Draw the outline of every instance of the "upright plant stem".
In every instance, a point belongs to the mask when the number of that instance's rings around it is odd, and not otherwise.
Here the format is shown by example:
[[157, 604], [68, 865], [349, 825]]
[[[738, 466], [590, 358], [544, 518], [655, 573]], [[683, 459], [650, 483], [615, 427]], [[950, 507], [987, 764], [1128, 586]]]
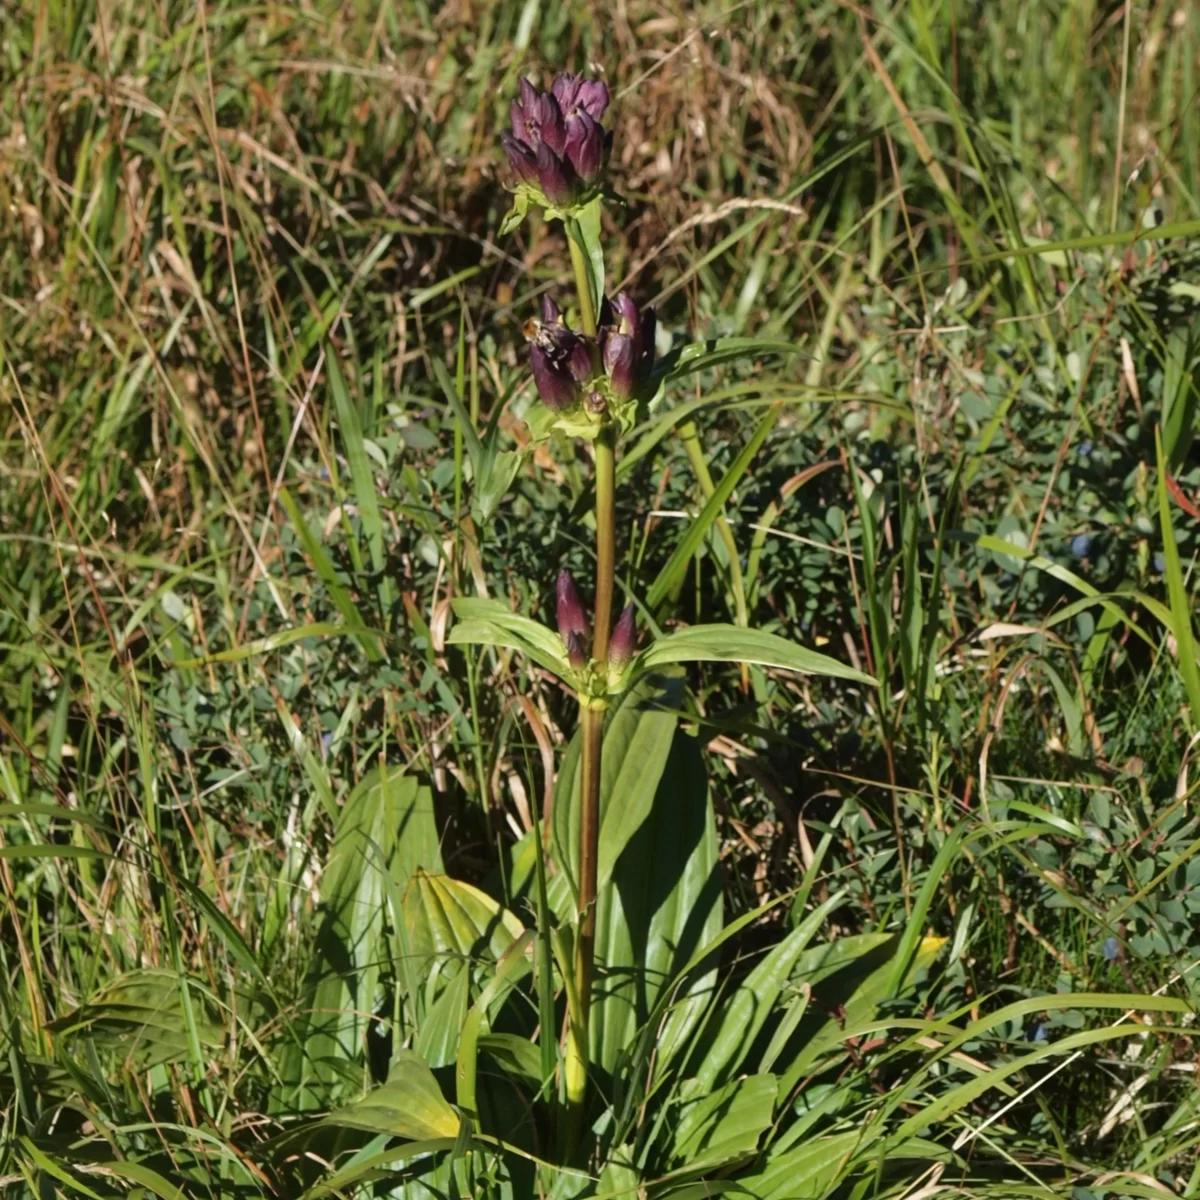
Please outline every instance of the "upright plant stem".
[[594, 610], [594, 635], [592, 656], [601, 667], [607, 664], [609, 639], [611, 631], [615, 568], [615, 429], [609, 424], [594, 441], [595, 466], [596, 576]]
[[[566, 1089], [569, 1108], [568, 1152], [573, 1154], [582, 1133], [587, 1081], [590, 1003], [594, 961], [601, 768], [605, 706], [581, 696], [580, 715], [582, 745], [578, 909], [578, 924], [574, 964], [576, 1011], [569, 1017], [566, 1065]], [[607, 665], [615, 573], [615, 428], [607, 425], [594, 440], [595, 472], [596, 572], [594, 595], [594, 625], [592, 657], [601, 674]], [[568, 236], [579, 297], [581, 321], [585, 334], [596, 336], [596, 319], [589, 274], [582, 246]]]
[[575, 275], [582, 330], [588, 337], [595, 337], [597, 330], [596, 310], [591, 287], [591, 279], [584, 249], [572, 228], [568, 227], [567, 231], [569, 247], [573, 270]]

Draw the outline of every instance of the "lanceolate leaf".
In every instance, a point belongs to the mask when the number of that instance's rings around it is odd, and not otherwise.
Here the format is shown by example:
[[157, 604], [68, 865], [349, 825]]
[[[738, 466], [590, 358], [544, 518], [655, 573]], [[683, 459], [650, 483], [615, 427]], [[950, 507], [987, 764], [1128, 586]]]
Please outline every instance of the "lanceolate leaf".
[[828, 656], [797, 645], [780, 636], [763, 631], [730, 625], [701, 625], [685, 628], [659, 639], [642, 654], [639, 665], [645, 668], [692, 661], [746, 662], [792, 670], [802, 673], [829, 676], [869, 685], [876, 684], [874, 679]]
[[668, 356], [655, 373], [657, 378], [668, 382], [690, 374], [742, 359], [771, 355], [784, 356], [799, 353], [799, 346], [785, 341], [744, 337], [730, 337], [688, 344]]
[[403, 906], [412, 975], [423, 993], [425, 1014], [417, 1033], [416, 1046], [434, 1067], [443, 1067], [456, 1060], [469, 1006], [473, 975], [477, 984], [495, 978], [495, 965], [526, 932], [518, 919], [479, 889], [450, 877], [416, 871], [404, 894]]
[[387, 1083], [369, 1092], [353, 1104], [333, 1112], [325, 1119], [326, 1123], [415, 1140], [453, 1138], [458, 1135], [461, 1120], [443, 1096], [430, 1067], [413, 1051], [399, 1050], [392, 1064]]
[[699, 514], [686, 531], [683, 538], [647, 592], [646, 605], [655, 611], [670, 594], [683, 577], [693, 556], [699, 548], [706, 534], [723, 510], [726, 503], [778, 419], [782, 407], [776, 405], [763, 415], [750, 439], [726, 472]]
[[[189, 1050], [188, 1033], [184, 1020], [179, 976], [173, 970], [149, 969], [127, 973], [103, 988], [77, 1009], [52, 1022], [51, 1030], [64, 1038], [85, 1035], [101, 1052], [117, 1054], [124, 1065], [142, 1068], [159, 1063], [185, 1058]], [[219, 1016], [202, 983], [193, 979], [188, 981], [195, 1028], [202, 1047], [210, 1052], [219, 1048], [223, 1040]]]
[[675, 1164], [687, 1172], [697, 1172], [748, 1158], [755, 1153], [760, 1136], [772, 1124], [778, 1081], [771, 1074], [758, 1074], [739, 1079], [713, 1091], [704, 1091], [683, 1103], [670, 1154]]
[[435, 373], [461, 430], [472, 468], [474, 479], [473, 508], [480, 523], [485, 524], [491, 519], [508, 490], [523, 458], [521, 451], [499, 451], [499, 420], [503, 407], [503, 401], [497, 404], [482, 438], [477, 432], [457, 387], [449, 372], [440, 361], [434, 360]]
[[529, 618], [513, 612], [499, 601], [466, 597], [453, 600], [452, 607], [458, 622], [452, 629], [447, 641], [453, 644], [489, 645], [517, 650], [554, 674], [562, 676], [569, 668], [562, 638], [555, 632]]
[[327, 1089], [341, 1076], [332, 1063], [357, 1061], [364, 1047], [368, 1014], [373, 1006], [381, 962], [385, 959], [388, 874], [394, 888], [403, 888], [421, 862], [436, 868], [440, 860], [430, 792], [410, 776], [372, 772], [354, 789], [341, 812], [329, 860], [321, 879], [321, 922], [314, 961], [310, 969], [311, 1006], [305, 1034], [302, 1061], [295, 1061], [300, 1050], [290, 1050], [283, 1078], [299, 1086], [298, 1101], [302, 1108], [328, 1104]]
[[[683, 694], [680, 674], [655, 673], [645, 675], [609, 714], [606, 722], [601, 776], [598, 890], [603, 893], [619, 856], [651, 810], [656, 791], [670, 754]], [[556, 785], [552, 823], [554, 863], [557, 869], [550, 887], [550, 904], [561, 917], [571, 909], [578, 870], [579, 820], [578, 779], [580, 744], [577, 732], [565, 754]]]
[[[674, 995], [667, 1020], [654, 1024], [649, 1045], [637, 1035], [646, 1028], [662, 992], [699, 949], [719, 933], [723, 915], [718, 842], [702, 755], [696, 740], [675, 728], [649, 811], [634, 826], [600, 891], [597, 907], [597, 961], [603, 978], [592, 1004], [591, 1055], [600, 1068], [626, 1078], [636, 1076], [638, 1055], [656, 1049], [665, 1058], [688, 1038], [702, 1014], [715, 977], [715, 969], [695, 976]], [[622, 838], [628, 823], [614, 824], [613, 817], [625, 807], [614, 802], [602, 830], [614, 829]], [[639, 761], [636, 742], [629, 747], [626, 767]]]
[[789, 980], [800, 955], [830, 914], [842, 900], [842, 893], [837, 893], [816, 909], [751, 971], [715, 1009], [698, 1052], [695, 1075], [700, 1086], [708, 1089], [738, 1073], [762, 1030], [775, 1013], [778, 1000]]
[[333, 399], [350, 468], [356, 501], [363, 530], [366, 536], [372, 567], [378, 579], [380, 605], [385, 619], [391, 610], [391, 584], [385, 572], [384, 533], [374, 475], [366, 450], [359, 412], [349, 395], [335, 349], [329, 346], [326, 356], [329, 389]]

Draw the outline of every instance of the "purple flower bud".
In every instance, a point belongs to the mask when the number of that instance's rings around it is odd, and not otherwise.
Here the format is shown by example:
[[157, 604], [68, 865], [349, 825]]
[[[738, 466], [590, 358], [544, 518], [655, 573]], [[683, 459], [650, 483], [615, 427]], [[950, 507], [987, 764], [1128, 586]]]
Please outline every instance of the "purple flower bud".
[[522, 78], [520, 86], [520, 98], [509, 107], [513, 135], [534, 151], [545, 142], [556, 155], [561, 155], [564, 149], [566, 133], [563, 111], [553, 95], [539, 92], [528, 79]]
[[[529, 139], [529, 131], [526, 124], [524, 107], [519, 100], [513, 100], [510, 105], [510, 115], [511, 135], [532, 150], [533, 146]], [[528, 81], [522, 80], [522, 86]]]
[[609, 646], [609, 659], [615, 666], [622, 667], [631, 659], [636, 647], [635, 606], [631, 603], [625, 607], [612, 631]]
[[599, 338], [603, 366], [610, 380], [612, 393], [621, 399], [627, 399], [649, 375], [653, 364], [656, 321], [652, 308], [640, 313], [635, 303], [628, 295], [620, 294], [614, 299], [604, 298], [601, 307]]
[[501, 136], [501, 143], [511, 167], [520, 181], [534, 185], [538, 180], [537, 159], [535, 153], [522, 141], [505, 131]]
[[543, 402], [554, 411], [562, 411], [573, 406], [578, 398], [578, 387], [571, 374], [540, 345], [535, 344], [530, 347], [530, 361], [538, 393]]
[[586, 80], [581, 76], [566, 71], [558, 75], [553, 82], [551, 90], [563, 113], [568, 116], [577, 111], [584, 111], [594, 120], [599, 121], [606, 110], [610, 99], [607, 86], [600, 80]]
[[580, 595], [570, 572], [564, 569], [560, 572], [556, 584], [557, 621], [560, 634], [568, 643], [571, 636], [585, 637], [588, 630], [587, 617]]
[[586, 665], [588, 659], [583, 638], [579, 634], [572, 632], [566, 638], [567, 655], [570, 666], [576, 669], [581, 668]]
[[594, 371], [592, 356], [587, 344], [582, 338], [575, 337], [567, 361], [567, 366], [570, 373], [575, 382], [581, 385], [588, 383], [592, 378]]
[[605, 371], [609, 378], [612, 392], [620, 399], [626, 399], [632, 394], [636, 380], [634, 344], [633, 338], [609, 329], [602, 339], [602, 358]]
[[541, 99], [538, 116], [541, 139], [558, 157], [564, 153], [566, 138], [566, 130], [565, 119], [562, 112], [553, 96], [545, 95]]
[[519, 103], [522, 110], [532, 114], [535, 110], [541, 93], [529, 79], [523, 76], [519, 84], [519, 100], [513, 103]]
[[612, 303], [617, 331], [633, 339], [635, 359], [639, 359], [642, 351], [642, 321], [635, 302], [625, 293], [620, 293]]
[[568, 163], [564, 163], [545, 141], [538, 144], [536, 161], [538, 183], [547, 199], [554, 205], [566, 205], [572, 201], [574, 190], [569, 172], [574, 173]]
[[586, 183], [592, 182], [598, 174], [603, 164], [605, 145], [604, 130], [587, 112], [581, 111], [568, 119], [566, 123], [565, 154], [580, 179]]
[[550, 297], [544, 295], [542, 306], [543, 321], [532, 319], [525, 325], [524, 334], [531, 344], [530, 360], [539, 394], [548, 407], [560, 412], [572, 406], [578, 401], [580, 386], [590, 382], [595, 371], [589, 342], [567, 326], [558, 307]]

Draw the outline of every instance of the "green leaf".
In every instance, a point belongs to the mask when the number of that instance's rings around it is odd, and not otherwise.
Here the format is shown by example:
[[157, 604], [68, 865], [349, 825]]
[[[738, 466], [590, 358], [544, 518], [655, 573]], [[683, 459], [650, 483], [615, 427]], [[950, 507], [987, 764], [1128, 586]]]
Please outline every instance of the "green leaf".
[[1173, 329], [1166, 345], [1166, 359], [1163, 365], [1163, 446], [1166, 456], [1166, 466], [1173, 472], [1179, 471], [1187, 459], [1195, 433], [1196, 403], [1200, 398], [1200, 320], [1194, 316], [1187, 329]]
[[843, 1172], [858, 1150], [863, 1148], [864, 1134], [857, 1131], [816, 1138], [789, 1152], [769, 1159], [766, 1167], [759, 1173], [741, 1178], [739, 1182], [755, 1200], [817, 1200], [830, 1194], [831, 1186]]
[[685, 1101], [682, 1105], [669, 1154], [672, 1163], [690, 1173], [703, 1171], [745, 1159], [756, 1153], [759, 1137], [772, 1123], [778, 1083], [773, 1075], [759, 1074], [738, 1079], [712, 1091], [704, 1090], [696, 1098]]
[[[852, 1030], [871, 1022], [880, 1004], [914, 983], [917, 973], [930, 965], [946, 941], [939, 937], [920, 938], [910, 951], [905, 935], [876, 932], [842, 937], [836, 941], [807, 949], [797, 960], [791, 976], [792, 987], [810, 987], [814, 999], [790, 1044], [791, 1053], [780, 1055], [781, 1094], [786, 1094], [802, 1080], [824, 1056], [838, 1049]], [[907, 963], [907, 970], [899, 985], [896, 981], [896, 970], [900, 963]], [[920, 930], [919, 922], [913, 921], [908, 927]]]
[[529, 952], [533, 937], [532, 931], [526, 931], [518, 940], [513, 942], [497, 964], [497, 968], [463, 1022], [456, 1055], [456, 1097], [458, 1105], [472, 1120], [477, 1120], [476, 1089], [478, 1044], [490, 1008], [498, 1003], [530, 969]]
[[[456, 1149], [460, 1139], [456, 1137], [424, 1139], [353, 1158], [349, 1163], [303, 1193], [300, 1200], [319, 1200], [332, 1195], [342, 1197], [354, 1194], [350, 1185], [395, 1178], [407, 1165], [433, 1154], [448, 1154]], [[421, 1186], [422, 1200], [430, 1194], [424, 1184], [434, 1185], [431, 1174], [435, 1177], [445, 1174], [445, 1159], [435, 1173], [424, 1172]], [[407, 1200], [411, 1193], [402, 1185], [391, 1190], [391, 1196], [397, 1200]], [[377, 1134], [380, 1139], [389, 1137], [385, 1132]]]
[[412, 1140], [456, 1138], [460, 1129], [460, 1119], [444, 1097], [430, 1068], [415, 1052], [400, 1049], [396, 1054], [386, 1083], [368, 1093], [355, 1103], [331, 1113], [322, 1123], [348, 1127]]
[[800, 955], [832, 911], [841, 903], [843, 893], [836, 893], [806, 917], [800, 925], [770, 951], [714, 1010], [700, 1047], [695, 1077], [702, 1088], [711, 1089], [740, 1070], [760, 1033], [773, 1015], [780, 996], [790, 979]]
[[1125, 626], [1129, 631], [1143, 640], [1152, 650], [1156, 649], [1153, 639], [1115, 603], [1104, 598], [1095, 587], [1067, 568], [1024, 547], [996, 536], [957, 530], [947, 530], [945, 540], [970, 544], [991, 553], [1008, 555], [1037, 569], [1067, 585], [1084, 596], [1094, 599], [1112, 618]]
[[[434, 1068], [442, 1068], [455, 1063], [470, 1004], [470, 971], [460, 967], [448, 972], [449, 982], [433, 997], [428, 1000], [414, 1042], [415, 1051]], [[432, 978], [439, 978], [443, 973], [439, 972]]]
[[515, 231], [523, 222], [527, 215], [529, 203], [529, 196], [524, 190], [518, 190], [514, 196], [512, 207], [503, 219], [499, 231], [499, 236], [503, 237]]
[[544, 668], [563, 678], [570, 670], [561, 636], [535, 621], [513, 612], [500, 601], [470, 597], [452, 600], [452, 608], [458, 621], [451, 630], [446, 642], [453, 644], [490, 645], [519, 651]]
[[478, 475], [473, 494], [473, 515], [478, 524], [486, 525], [500, 506], [524, 460], [525, 456], [521, 451], [492, 452], [489, 459], [489, 468], [481, 479]]
[[465, 960], [485, 955], [494, 963], [525, 933], [524, 927], [515, 916], [478, 888], [442, 874], [432, 874], [420, 869], [415, 871], [404, 893], [404, 914], [418, 973], [430, 971], [438, 960], [449, 958]]
[[[189, 1036], [183, 1014], [183, 998], [180, 978], [174, 970], [149, 969], [128, 972], [98, 991], [92, 999], [50, 1024], [49, 1028], [67, 1039], [85, 1031], [89, 1040], [100, 1049], [120, 1055], [125, 1065], [140, 1069], [189, 1056]], [[199, 980], [187, 980], [193, 1007], [193, 1023], [200, 1045], [211, 1052], [220, 1047], [224, 1039], [219, 1013]]]
[[638, 661], [641, 669], [649, 669], [667, 664], [694, 661], [744, 662], [776, 667], [808, 674], [830, 676], [868, 685], [876, 685], [874, 679], [823, 654], [801, 647], [780, 636], [763, 631], [730, 625], [701, 625], [685, 628], [657, 640], [643, 652]]
[[542, 1079], [542, 1065], [539, 1047], [519, 1035], [507, 1033], [482, 1033], [477, 1041], [479, 1050], [486, 1053], [508, 1073], [523, 1078], [527, 1081], [540, 1086]]
[[660, 381], [669, 382], [693, 373], [742, 359], [767, 355], [795, 355], [801, 349], [793, 343], [777, 340], [742, 337], [729, 337], [688, 344], [666, 357], [654, 374]]
[[417, 1045], [436, 1068], [455, 1062], [468, 1010], [472, 973], [482, 982], [495, 978], [495, 967], [526, 932], [516, 917], [479, 889], [444, 875], [416, 871], [402, 898], [413, 976], [422, 983], [426, 1012], [418, 1032]]
[[648, 609], [657, 610], [681, 581], [692, 557], [700, 546], [709, 529], [723, 510], [726, 503], [776, 422], [782, 410], [776, 405], [763, 415], [750, 439], [708, 499], [700, 513], [688, 528], [683, 538], [646, 593], [646, 602]]
[[269, 994], [272, 990], [271, 986], [250, 949], [235, 926], [208, 895], [185, 878], [177, 875], [173, 881], [174, 886], [178, 886], [197, 908], [204, 920], [235, 958]]
[[108, 858], [112, 855], [94, 849], [66, 844], [48, 843], [28, 843], [0, 847], [0, 859], [47, 858], [68, 858], [85, 859]]
[[[683, 697], [681, 678], [663, 674], [647, 675], [607, 714], [601, 765], [599, 854], [597, 868], [598, 893], [604, 892], [618, 858], [651, 811], [658, 786], [670, 755]], [[550, 883], [549, 893], [552, 909], [562, 918], [571, 910], [578, 872], [579, 840], [579, 783], [580, 735], [577, 730], [564, 756], [556, 783], [552, 825], [553, 858], [557, 871]], [[611, 803], [613, 796], [619, 797], [619, 804]]]
[[152, 1192], [164, 1200], [187, 1200], [186, 1194], [178, 1187], [172, 1184], [160, 1174], [144, 1164], [131, 1160], [105, 1162], [103, 1169], [104, 1173], [132, 1182]]
[[[365, 629], [365, 624], [348, 590], [341, 584], [331, 560], [286, 488], [280, 488], [277, 498], [285, 510], [318, 577], [325, 587], [347, 626]], [[357, 636], [369, 660], [373, 663], [382, 661], [384, 656], [379, 646], [379, 635], [364, 633]]]
[[[671, 1009], [663, 1022], [650, 1021], [662, 994], [700, 947], [717, 935], [723, 919], [719, 845], [702, 754], [697, 740], [673, 726], [667, 757], [651, 791], [638, 775], [633, 788], [624, 785], [631, 769], [645, 763], [641, 739], [630, 739], [611, 791], [601, 834], [601, 883], [596, 910], [596, 958], [602, 982], [594, 995], [590, 1028], [591, 1057], [605, 1070], [625, 1079], [635, 1073], [654, 1051], [662, 1062], [685, 1043], [702, 1015], [716, 977], [716, 963], [671, 993]], [[613, 845], [623, 845], [610, 870], [604, 870]], [[648, 791], [652, 799], [646, 812], [641, 801]], [[601, 767], [612, 751], [607, 740]]]
[[330, 855], [321, 879], [321, 921], [307, 983], [312, 995], [311, 1011], [307, 1017], [302, 1060], [297, 1061], [298, 1050], [289, 1052], [283, 1077], [299, 1089], [301, 1108], [327, 1104], [327, 1092], [342, 1076], [336, 1064], [360, 1061], [382, 964], [385, 958], [389, 884], [402, 890], [422, 864], [436, 868], [440, 860], [431, 793], [410, 776], [374, 770], [353, 790], [340, 814]]
[[364, 627], [351, 627], [325, 622], [313, 622], [280, 631], [272, 635], [202, 657], [177, 661], [174, 665], [179, 668], [191, 668], [217, 663], [231, 663], [273, 652], [308, 638], [325, 638], [349, 635], [360, 637], [380, 637], [378, 633]]
[[386, 620], [391, 608], [391, 585], [385, 569], [384, 533], [373, 469], [366, 451], [358, 408], [351, 400], [335, 349], [330, 345], [326, 351], [328, 383], [334, 404], [350, 469], [360, 521], [367, 541], [372, 567], [378, 578], [379, 598], [382, 613]]
[[1171, 616], [1171, 626], [1177, 648], [1177, 659], [1188, 697], [1193, 727], [1200, 728], [1200, 670], [1197, 665], [1196, 650], [1192, 619], [1193, 604], [1185, 585], [1182, 566], [1173, 528], [1170, 503], [1166, 483], [1167, 464], [1165, 460], [1161, 435], [1156, 429], [1156, 445], [1158, 460], [1158, 505], [1163, 544], [1163, 553]]
[[499, 420], [503, 407], [502, 403], [497, 405], [484, 435], [480, 437], [462, 400], [457, 386], [443, 363], [434, 359], [434, 372], [461, 431], [471, 464], [474, 478], [473, 503], [476, 517], [482, 525], [491, 519], [507, 492], [524, 458], [522, 451], [499, 451]]

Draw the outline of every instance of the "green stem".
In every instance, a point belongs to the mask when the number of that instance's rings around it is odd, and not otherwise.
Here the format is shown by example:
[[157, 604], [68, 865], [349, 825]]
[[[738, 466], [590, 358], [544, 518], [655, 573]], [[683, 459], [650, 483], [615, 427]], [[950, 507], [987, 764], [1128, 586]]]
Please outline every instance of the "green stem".
[[608, 646], [612, 623], [613, 596], [615, 577], [615, 449], [616, 435], [614, 426], [608, 424], [594, 440], [595, 468], [596, 578], [595, 586], [593, 659], [602, 667], [608, 662]]
[[[601, 770], [605, 706], [580, 696], [580, 716], [582, 743], [578, 906], [574, 966], [575, 1011], [569, 1018], [565, 1074], [568, 1109], [568, 1154], [575, 1154], [584, 1128], [587, 1083], [590, 1005], [594, 960]], [[602, 674], [607, 664], [615, 577], [615, 427], [607, 424], [594, 440], [595, 480], [596, 565], [592, 659]], [[585, 252], [568, 229], [568, 240], [577, 285], [581, 322], [585, 335], [596, 336], [596, 316]]]
[[568, 1108], [568, 1155], [573, 1155], [580, 1142], [584, 1124], [589, 1050], [589, 1018], [594, 961], [599, 817], [600, 769], [605, 709], [586, 705], [581, 699], [582, 754], [581, 761], [580, 870], [578, 897], [578, 929], [575, 943], [574, 976], [575, 1012], [569, 1015], [565, 1073]]
[[591, 290], [591, 276], [588, 268], [585, 251], [581, 242], [577, 240], [572, 228], [567, 226], [567, 237], [572, 265], [576, 282], [582, 330], [588, 337], [595, 337], [597, 332], [597, 323], [595, 306]]

